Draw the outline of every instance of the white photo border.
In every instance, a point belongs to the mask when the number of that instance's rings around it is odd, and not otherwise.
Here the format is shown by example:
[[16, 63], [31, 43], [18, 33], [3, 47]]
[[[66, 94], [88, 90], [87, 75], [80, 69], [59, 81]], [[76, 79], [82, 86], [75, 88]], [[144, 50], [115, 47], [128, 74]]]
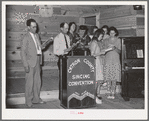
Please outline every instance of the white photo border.
[[[148, 91], [147, 93], [148, 87], [148, 76], [147, 78], [148, 72], [148, 47], [147, 49], [148, 43], [148, 20], [147, 22], [148, 14], [148, 9], [147, 2], [145, 1], [107, 1], [79, 1], [49, 1], [51, 2], [45, 1], [19, 1], [15, 2], [2, 1], [2, 119], [12, 120], [17, 119], [21, 120], [36, 119], [41, 120], [60, 119], [58, 120], [67, 119], [71, 119], [75, 120], [79, 119], [84, 120], [100, 120], [105, 119], [109, 120], [114, 119], [124, 119], [122, 120], [129, 119], [134, 119], [138, 120], [147, 119], [148, 117]], [[125, 110], [117, 109], [108, 110], [92, 109], [74, 109], [76, 110], [71, 109], [65, 110], [67, 109], [6, 109], [6, 103], [5, 105], [6, 99], [6, 91], [5, 93], [6, 87], [6, 66], [5, 68], [6, 62], [6, 25], [6, 5], [40, 5], [44, 5], [93, 5], [136, 5], [136, 4], [145, 6], [145, 108], [143, 109], [129, 109]], [[82, 115], [71, 115], [70, 112], [72, 111], [78, 112], [81, 111], [85, 113]]]

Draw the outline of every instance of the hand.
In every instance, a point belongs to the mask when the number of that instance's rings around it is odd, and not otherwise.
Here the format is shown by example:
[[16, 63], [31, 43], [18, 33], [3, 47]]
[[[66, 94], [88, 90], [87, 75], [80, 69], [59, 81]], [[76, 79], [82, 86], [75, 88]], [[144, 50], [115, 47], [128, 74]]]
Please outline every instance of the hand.
[[84, 43], [80, 42], [81, 45], [84, 45]]
[[73, 43], [71, 47], [72, 47], [72, 48], [76, 46], [76, 43]]
[[110, 49], [113, 50], [117, 47], [114, 46], [116, 45], [110, 44], [109, 43], [108, 48], [112, 48]]
[[23, 67], [25, 68], [25, 72], [28, 73], [30, 72], [28, 71], [30, 71], [28, 66], [25, 66], [27, 67]]
[[100, 52], [102, 56], [103, 55], [105, 54], [105, 51], [102, 51]]
[[45, 49], [45, 46], [42, 46], [42, 50]]
[[78, 44], [82, 41], [80, 40], [75, 43]]
[[113, 44], [109, 44], [108, 47], [109, 48], [115, 46]]
[[95, 54], [91, 55], [94, 56], [96, 58], [97, 55]]
[[65, 48], [64, 53], [66, 53], [70, 51], [70, 48], [66, 49]]
[[72, 44], [71, 48], [75, 47], [76, 45], [80, 43], [80, 41], [76, 41], [78, 42]]
[[117, 48], [114, 46], [112, 46], [112, 50], [115, 50]]

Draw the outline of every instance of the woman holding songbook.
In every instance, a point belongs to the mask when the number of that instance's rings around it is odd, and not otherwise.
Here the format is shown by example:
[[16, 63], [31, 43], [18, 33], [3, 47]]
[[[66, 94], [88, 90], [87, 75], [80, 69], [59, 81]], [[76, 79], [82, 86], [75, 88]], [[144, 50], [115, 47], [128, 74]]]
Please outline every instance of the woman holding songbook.
[[109, 33], [110, 37], [109, 38], [105, 40], [105, 46], [107, 49], [107, 51], [105, 55], [104, 69], [103, 73], [104, 71], [104, 80], [107, 84], [107, 88], [108, 94], [107, 98], [112, 99], [116, 98], [115, 97], [116, 87], [116, 82], [120, 82], [121, 78], [121, 69], [120, 60], [121, 44], [120, 39], [118, 37], [118, 30], [114, 27], [110, 27], [109, 29]]
[[107, 25], [103, 25], [101, 29], [104, 31], [103, 41], [104, 40], [109, 38], [109, 27]]
[[96, 82], [95, 86], [96, 92], [96, 102], [97, 104], [101, 104], [102, 102], [100, 94], [100, 84], [103, 83], [103, 78], [104, 80], [103, 75], [103, 68], [102, 61], [100, 56], [103, 54], [105, 54], [105, 51], [101, 51], [101, 46], [100, 41], [102, 40], [104, 33], [105, 32], [101, 29], [97, 29], [99, 30], [96, 30], [93, 36], [92, 40], [90, 44], [90, 47], [91, 55], [95, 57], [96, 59]]

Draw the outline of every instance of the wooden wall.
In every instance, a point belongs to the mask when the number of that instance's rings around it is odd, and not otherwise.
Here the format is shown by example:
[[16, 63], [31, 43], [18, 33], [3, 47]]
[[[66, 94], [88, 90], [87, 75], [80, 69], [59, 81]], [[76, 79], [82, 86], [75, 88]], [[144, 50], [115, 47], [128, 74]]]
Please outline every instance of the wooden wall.
[[104, 25], [113, 26], [117, 28], [119, 32], [119, 36], [122, 37], [129, 37], [140, 36], [144, 36], [144, 23], [145, 19], [144, 14], [144, 5], [142, 10], [134, 10], [132, 5], [128, 5], [126, 6], [122, 6], [114, 8], [112, 8], [100, 11], [100, 15], [99, 24], [101, 28]]
[[[20, 50], [21, 48], [20, 43], [22, 40], [24, 35], [27, 31], [26, 22], [27, 19], [32, 18], [36, 20], [39, 26], [39, 32], [38, 32], [43, 43], [48, 37], [55, 37], [59, 32], [59, 26], [61, 22], [74, 22], [78, 24], [79, 24], [79, 16], [65, 15], [55, 15], [51, 17], [41, 17], [39, 13], [40, 13], [39, 10], [40, 12], [39, 6], [25, 5], [26, 6], [20, 5], [7, 5], [6, 8], [6, 56], [7, 78], [24, 78], [25, 76], [25, 74], [23, 66], [20, 55]], [[51, 44], [43, 53], [44, 56], [43, 57], [44, 61], [42, 69], [44, 74], [52, 72], [55, 70], [57, 70], [57, 58], [54, 56], [53, 51], [53, 47], [52, 42]]]
[[[59, 26], [61, 22], [74, 22], [78, 24], [76, 25], [82, 24], [79, 14], [79, 12], [74, 11], [70, 11], [65, 14], [64, 6], [63, 5], [62, 9], [59, 7], [54, 10], [53, 11], [53, 16], [45, 17], [41, 17], [44, 16], [42, 12], [40, 12], [41, 7], [34, 5], [7, 5], [6, 8], [6, 51], [7, 77], [10, 78], [24, 78], [25, 74], [23, 66], [20, 55], [20, 43], [23, 38], [24, 34], [27, 32], [26, 21], [27, 19], [32, 18], [36, 20], [38, 24], [39, 28], [39, 32], [38, 32], [43, 43], [47, 38], [51, 37], [55, 37], [59, 32]], [[99, 15], [100, 16], [98, 21], [99, 27], [102, 27], [103, 25], [114, 26], [119, 30], [119, 35], [120, 37], [133, 36], [144, 36], [144, 19], [145, 21], [144, 12], [144, 8], [143, 6], [143, 10], [134, 10], [132, 5], [128, 5], [126, 6], [118, 6], [110, 8], [108, 8], [100, 10]], [[54, 56], [53, 51], [53, 47], [52, 42], [51, 44], [43, 53], [43, 57], [44, 61], [42, 69], [43, 69], [43, 74], [54, 70], [57, 70], [57, 58]], [[95, 17], [93, 17], [97, 15], [91, 16], [91, 18], [92, 19], [88, 18], [82, 23], [86, 24], [90, 24], [95, 25], [95, 20], [97, 25], [97, 21]], [[96, 13], [91, 13], [94, 14]]]

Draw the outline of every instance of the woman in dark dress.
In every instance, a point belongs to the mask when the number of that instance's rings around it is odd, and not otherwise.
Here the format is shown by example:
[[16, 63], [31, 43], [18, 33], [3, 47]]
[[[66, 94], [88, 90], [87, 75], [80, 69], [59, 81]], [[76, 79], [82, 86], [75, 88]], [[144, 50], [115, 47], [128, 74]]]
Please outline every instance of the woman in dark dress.
[[88, 34], [86, 33], [88, 33], [88, 29], [87, 26], [83, 25], [80, 25], [78, 35], [79, 33], [80, 40], [81, 38], [81, 43], [86, 46], [90, 43], [91, 40]]
[[88, 29], [87, 26], [83, 25], [80, 25], [79, 27], [78, 34], [76, 34], [75, 42], [76, 41], [80, 41], [79, 45], [78, 43], [77, 49], [76, 47], [75, 50], [74, 54], [77, 55], [82, 55], [82, 56], [86, 54], [86, 55], [90, 55], [89, 44], [91, 40], [88, 34], [86, 33], [88, 33]]
[[71, 44], [76, 43], [76, 35], [77, 37], [76, 32], [77, 26], [75, 22], [70, 22], [69, 25], [68, 33], [67, 33], [70, 38], [70, 45], [73, 45]]

